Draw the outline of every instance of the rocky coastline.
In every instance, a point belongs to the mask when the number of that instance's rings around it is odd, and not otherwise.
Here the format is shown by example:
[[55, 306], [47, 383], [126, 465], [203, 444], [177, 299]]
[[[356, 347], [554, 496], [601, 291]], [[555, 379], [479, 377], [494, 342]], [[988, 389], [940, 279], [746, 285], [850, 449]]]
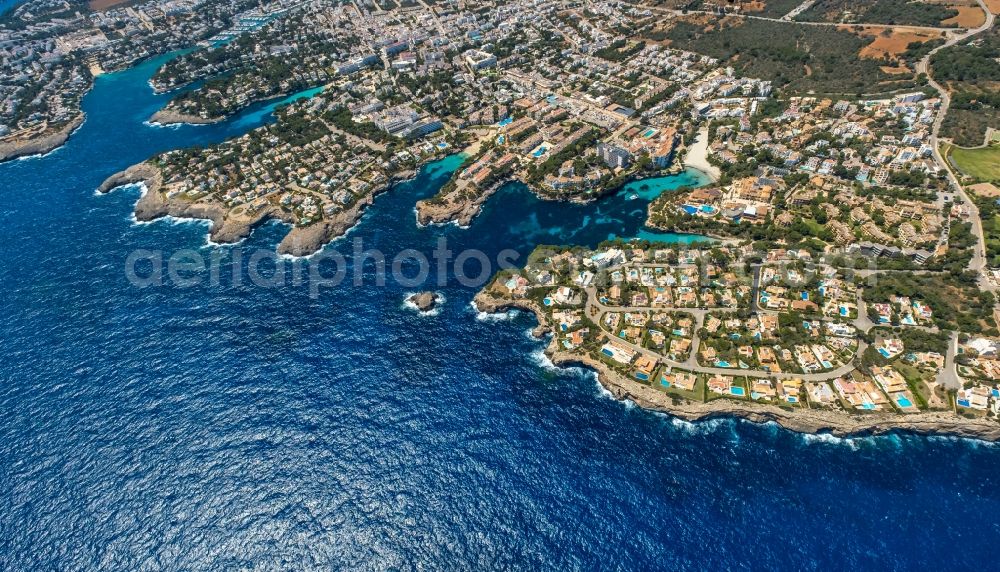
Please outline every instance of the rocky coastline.
[[[968, 438], [990, 441], [1000, 441], [1000, 424], [983, 418], [973, 419], [959, 417], [949, 412], [928, 412], [909, 414], [882, 413], [852, 414], [842, 411], [819, 409], [785, 409], [774, 405], [718, 399], [705, 403], [691, 401], [672, 396], [614, 372], [602, 363], [586, 355], [571, 354], [561, 350], [554, 338], [545, 350], [545, 354], [556, 366], [581, 366], [595, 371], [600, 384], [617, 399], [630, 401], [643, 408], [662, 412], [687, 421], [695, 422], [724, 417], [736, 417], [757, 423], [772, 422], [791, 431], [810, 434], [829, 434], [841, 438], [870, 436], [898, 432]], [[473, 304], [479, 312], [496, 313], [515, 308], [532, 312], [540, 324], [531, 332], [538, 338], [552, 331], [544, 312], [533, 300], [500, 299], [482, 290], [474, 297]]]
[[163, 108], [156, 112], [149, 118], [148, 122], [162, 125], [183, 124], [192, 124], [197, 125], [220, 123], [224, 118], [214, 118], [208, 119], [195, 115], [188, 114], [180, 112], [167, 108]]
[[65, 144], [69, 138], [83, 123], [86, 116], [82, 113], [60, 129], [29, 139], [0, 142], [0, 162], [21, 157], [44, 154], [52, 151]]
[[439, 297], [435, 292], [427, 291], [422, 291], [408, 296], [407, 301], [414, 305], [419, 312], [426, 313], [434, 310], [439, 301]]
[[423, 226], [434, 224], [442, 225], [454, 222], [463, 228], [469, 226], [474, 218], [480, 214], [484, 203], [501, 187], [514, 179], [508, 177], [499, 179], [484, 190], [467, 197], [462, 196], [463, 190], [456, 188], [439, 199], [443, 202], [437, 202], [437, 198], [419, 200], [416, 205], [416, 211], [417, 223]]
[[[193, 201], [181, 197], [167, 198], [162, 191], [163, 183], [160, 169], [148, 162], [143, 162], [108, 177], [98, 188], [98, 192], [105, 193], [125, 185], [142, 184], [146, 189], [134, 208], [136, 221], [146, 222], [167, 216], [182, 218], [204, 219], [211, 221], [209, 237], [212, 242], [222, 244], [231, 244], [239, 242], [249, 236], [254, 228], [270, 220], [278, 220], [293, 226], [294, 221], [289, 214], [274, 206], [264, 208], [251, 215], [227, 210], [223, 205], [217, 203]], [[409, 170], [400, 173], [377, 191], [362, 198], [349, 208], [333, 216], [306, 226], [294, 226], [278, 245], [277, 253], [297, 257], [309, 256], [321, 250], [327, 243], [344, 234], [357, 223], [375, 196], [387, 190], [400, 181], [415, 176], [415, 171]]]

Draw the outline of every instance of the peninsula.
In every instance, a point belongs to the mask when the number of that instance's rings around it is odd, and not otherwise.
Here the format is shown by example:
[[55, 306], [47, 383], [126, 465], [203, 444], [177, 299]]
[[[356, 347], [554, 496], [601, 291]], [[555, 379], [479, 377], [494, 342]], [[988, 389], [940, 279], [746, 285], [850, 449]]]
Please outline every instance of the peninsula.
[[[799, 432], [827, 432], [840, 436], [875, 434], [898, 430], [1000, 440], [1000, 404], [994, 357], [1000, 347], [993, 316], [965, 325], [955, 312], [978, 300], [978, 290], [937, 275], [893, 275], [892, 284], [914, 283], [911, 295], [893, 294], [904, 288], [879, 284], [868, 271], [837, 268], [836, 261], [802, 250], [775, 249], [759, 252], [737, 246], [702, 249], [620, 242], [593, 250], [539, 247], [522, 270], [502, 272], [474, 298], [477, 310], [492, 313], [518, 308], [534, 313], [539, 323], [533, 334], [550, 336], [545, 353], [557, 365], [582, 365], [597, 372], [599, 382], [615, 396], [692, 421], [731, 414], [759, 422], [770, 421]], [[949, 289], [951, 298], [935, 294], [933, 288]]]
[[145, 186], [135, 214], [140, 221], [167, 215], [210, 219], [212, 241], [235, 243], [267, 219], [292, 226], [277, 250], [307, 256], [352, 227], [374, 198], [430, 161], [461, 152], [464, 162], [434, 195], [415, 202], [416, 223], [469, 225], [505, 183], [518, 180], [545, 200], [584, 202], [605, 199], [628, 183], [694, 168], [705, 173], [708, 183], [646, 198], [646, 228], [718, 238], [709, 248], [688, 251], [640, 243], [605, 245], [598, 250], [544, 249], [519, 273], [506, 272], [476, 298], [482, 309], [529, 307], [552, 337], [552, 360], [588, 364], [614, 394], [692, 418], [734, 412], [804, 430], [852, 433], [902, 429], [993, 437], [1000, 397], [996, 290], [1000, 284], [1000, 180], [995, 168], [1000, 44], [993, 5], [981, 0], [929, 2], [833, 2], [560, 2], [400, 2], [156, 0], [101, 11], [67, 8], [54, 0], [40, 0], [31, 10], [18, 6], [0, 25], [0, 72], [16, 80], [0, 85], [0, 160], [55, 148], [83, 121], [80, 100], [97, 75], [169, 51], [149, 83], [165, 102], [150, 118], [155, 123], [219, 123], [279, 100], [272, 123], [214, 145], [164, 152], [107, 179], [100, 191], [132, 183]]

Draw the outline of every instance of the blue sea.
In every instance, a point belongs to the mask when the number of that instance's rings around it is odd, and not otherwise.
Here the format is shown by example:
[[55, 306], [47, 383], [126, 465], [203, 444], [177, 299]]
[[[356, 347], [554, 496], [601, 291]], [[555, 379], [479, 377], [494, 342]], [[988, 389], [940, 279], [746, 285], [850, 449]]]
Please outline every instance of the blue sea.
[[[904, 435], [842, 440], [724, 418], [691, 424], [612, 400], [587, 370], [553, 368], [540, 354], [545, 343], [528, 335], [535, 322], [528, 314], [478, 315], [469, 305], [475, 290], [453, 282], [438, 289], [446, 298], [438, 315], [423, 316], [403, 304], [408, 287], [341, 284], [314, 297], [302, 286], [266, 288], [224, 279], [217, 285], [137, 287], [126, 278], [126, 259], [137, 250], [221, 252], [230, 263], [234, 248], [208, 245], [204, 223], [168, 220], [136, 225], [131, 213], [140, 191], [130, 187], [99, 197], [94, 190], [106, 176], [165, 149], [216, 142], [272, 119], [269, 106], [259, 106], [224, 124], [165, 128], [143, 124], [167, 97], [153, 95], [146, 82], [162, 58], [100, 79], [83, 103], [88, 119], [66, 146], [46, 156], [0, 164], [0, 356], [0, 570], [384, 570], [388, 569], [777, 570], [982, 570], [995, 568], [1000, 526], [1000, 448], [976, 441]], [[329, 248], [347, 251], [354, 238], [390, 254], [410, 248], [429, 253], [443, 236], [454, 251], [475, 247], [492, 256], [507, 248], [526, 254], [537, 244], [596, 244], [612, 236], [638, 236], [651, 190], [638, 187], [587, 206], [541, 202], [517, 184], [504, 187], [469, 228], [416, 226], [413, 205], [439, 188], [462, 159], [450, 156], [378, 198], [356, 229]], [[272, 252], [287, 228], [266, 224], [238, 248]], [[690, 173], [656, 184], [662, 191], [698, 180]], [[691, 240], [665, 234], [659, 240]]]

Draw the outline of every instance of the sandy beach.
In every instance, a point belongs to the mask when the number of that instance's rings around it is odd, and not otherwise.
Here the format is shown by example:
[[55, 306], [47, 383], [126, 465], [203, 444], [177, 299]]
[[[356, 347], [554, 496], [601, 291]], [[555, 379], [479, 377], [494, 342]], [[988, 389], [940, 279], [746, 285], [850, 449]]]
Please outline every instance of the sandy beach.
[[709, 149], [708, 150], [709, 134], [708, 126], [704, 126], [699, 131], [694, 144], [689, 147], [683, 161], [684, 166], [696, 169], [705, 173], [715, 182], [719, 180], [721, 173], [719, 169], [708, 161]]

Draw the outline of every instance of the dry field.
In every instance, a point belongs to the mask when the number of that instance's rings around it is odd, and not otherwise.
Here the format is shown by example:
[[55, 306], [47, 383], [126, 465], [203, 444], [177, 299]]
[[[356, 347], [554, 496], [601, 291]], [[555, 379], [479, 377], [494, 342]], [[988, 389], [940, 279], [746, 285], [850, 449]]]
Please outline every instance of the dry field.
[[101, 11], [109, 9], [127, 2], [131, 0], [91, 0], [87, 3], [90, 9], [96, 11]]

